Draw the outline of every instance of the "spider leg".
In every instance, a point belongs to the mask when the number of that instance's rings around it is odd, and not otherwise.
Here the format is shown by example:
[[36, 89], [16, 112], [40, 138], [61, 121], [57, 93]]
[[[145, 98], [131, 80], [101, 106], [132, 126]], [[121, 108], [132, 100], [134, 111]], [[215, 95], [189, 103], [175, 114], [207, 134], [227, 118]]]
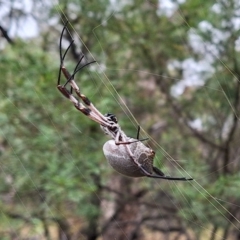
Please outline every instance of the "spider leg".
[[150, 177], [159, 178], [170, 180], [186, 181], [194, 180], [193, 179], [193, 178], [177, 177], [166, 176], [161, 170], [154, 166], [153, 167], [153, 172], [157, 175], [153, 175]]
[[[107, 119], [93, 104], [88, 97], [81, 93], [80, 89], [79, 88], [74, 79], [75, 74], [82, 69], [87, 66], [95, 62], [95, 61], [90, 62], [80, 67], [78, 67], [80, 63], [84, 56], [83, 55], [75, 68], [74, 72], [71, 76], [65, 67], [63, 66], [62, 65], [62, 70], [64, 74], [64, 75], [67, 79], [67, 81], [64, 86], [68, 83], [70, 84], [72, 88], [76, 93], [79, 98], [83, 101], [91, 112], [96, 115], [96, 119], [97, 118], [101, 121], [97, 121], [99, 123], [104, 126], [112, 128], [112, 124], [109, 123]], [[95, 121], [97, 120], [93, 120]]]
[[67, 70], [63, 64], [62, 62], [62, 65], [60, 67], [60, 71], [62, 71], [64, 75], [67, 80], [65, 84], [62, 86], [66, 87], [66, 86], [69, 82], [69, 81], [73, 79], [76, 73], [76, 70], [80, 64], [84, 56], [83, 54], [82, 56], [78, 62], [74, 70], [74, 73], [71, 75], [68, 70]]
[[138, 125], [137, 136], [136, 138], [139, 139], [140, 131], [141, 130], [140, 125]]
[[138, 126], [137, 135], [137, 140], [140, 141], [145, 141], [149, 139], [150, 138], [139, 139], [140, 132], [141, 128], [139, 124]]
[[[142, 142], [147, 140], [150, 138], [139, 139], [140, 130], [140, 126], [138, 124], [137, 136], [136, 140], [120, 140], [120, 136], [122, 139], [123, 137], [123, 131], [119, 132], [121, 131], [118, 131], [115, 138], [115, 144], [118, 145], [125, 145], [134, 143], [138, 142]], [[126, 137], [126, 136], [124, 137], [125, 139]]]
[[164, 176], [152, 175], [148, 175], [145, 177], [154, 178], [163, 179], [167, 180], [178, 181], [189, 181], [193, 180], [193, 178], [177, 177]]
[[[85, 67], [95, 62], [95, 61], [90, 62], [85, 64], [81, 67], [80, 64], [85, 55], [82, 55], [75, 68], [73, 74], [69, 74], [71, 73], [65, 68], [64, 64], [64, 60], [70, 48], [74, 42], [74, 40], [71, 41], [68, 47], [64, 53], [62, 51], [62, 42], [64, 33], [67, 27], [68, 22], [66, 22], [61, 33], [60, 40], [60, 50], [60, 67], [58, 77], [57, 87], [60, 92], [73, 103], [76, 108], [93, 120], [104, 126], [109, 128], [113, 127], [114, 124], [110, 123], [109, 122], [106, 117], [102, 114], [97, 109], [85, 95], [81, 93], [79, 88], [76, 83], [74, 79], [76, 73]], [[61, 85], [60, 82], [61, 77], [61, 73], [64, 73], [63, 74], [66, 79], [65, 85]], [[84, 104], [80, 103], [72, 94], [73, 89], [75, 91], [78, 97], [82, 100]], [[66, 89], [66, 85], [69, 83], [71, 87], [70, 91]]]
[[60, 36], [59, 48], [60, 60], [60, 65], [58, 77], [58, 81], [57, 84], [60, 85], [61, 74], [64, 60], [67, 53], [74, 42], [74, 40], [71, 41], [68, 47], [64, 53], [63, 55], [62, 50], [62, 41], [64, 32], [67, 27], [68, 23], [68, 20], [64, 25], [63, 29]]
[[97, 62], [95, 61], [89, 62], [80, 67], [79, 66], [81, 62], [84, 57], [84, 54], [80, 59], [76, 66], [72, 75], [70, 75], [66, 68], [63, 65], [62, 67], [62, 71], [63, 71], [65, 76], [67, 80], [65, 84], [64, 83], [64, 88], [69, 82], [74, 81], [74, 76], [75, 78], [76, 73], [85, 67], [91, 64]]
[[161, 176], [165, 176], [165, 175], [161, 170], [154, 166], [153, 165], [153, 170], [156, 174]]
[[107, 124], [108, 122], [107, 118], [99, 111], [97, 109], [93, 104], [88, 97], [81, 93], [79, 88], [74, 80], [75, 79], [71, 79], [69, 82], [69, 83], [75, 92], [76, 92], [77, 96], [81, 98], [81, 99], [86, 105], [89, 109], [91, 111], [97, 116], [98, 116], [98, 118], [102, 120], [100, 124], [104, 125], [102, 126], [107, 126], [111, 127], [112, 126], [111, 124]]
[[193, 178], [177, 177], [166, 176], [161, 170], [153, 166], [153, 172], [156, 174], [151, 174], [148, 172], [141, 166], [141, 169], [147, 177], [152, 178], [158, 178], [167, 180], [184, 181], [188, 181], [193, 180]]
[[76, 109], [80, 111], [94, 121], [97, 122], [102, 125], [108, 127], [112, 124], [106, 125], [109, 124], [101, 119], [99, 119], [98, 115], [97, 115], [89, 108], [85, 107], [85, 105], [83, 104], [75, 98], [69, 90], [64, 87], [60, 85], [59, 84], [58, 88], [61, 93], [73, 103]]

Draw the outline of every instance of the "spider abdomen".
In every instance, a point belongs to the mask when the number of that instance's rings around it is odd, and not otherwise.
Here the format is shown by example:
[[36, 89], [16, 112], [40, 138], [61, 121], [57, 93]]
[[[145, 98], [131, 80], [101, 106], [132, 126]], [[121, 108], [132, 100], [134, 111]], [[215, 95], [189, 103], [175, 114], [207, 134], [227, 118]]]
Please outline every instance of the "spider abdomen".
[[105, 143], [103, 147], [103, 151], [106, 158], [111, 166], [118, 172], [124, 175], [131, 177], [141, 177], [146, 176], [138, 165], [140, 164], [150, 175], [153, 171], [153, 159], [155, 154], [154, 151], [147, 147], [141, 142], [136, 140], [137, 139], [128, 138], [129, 141], [137, 141], [132, 143], [126, 144], [121, 144], [117, 145], [114, 140], [110, 140]]

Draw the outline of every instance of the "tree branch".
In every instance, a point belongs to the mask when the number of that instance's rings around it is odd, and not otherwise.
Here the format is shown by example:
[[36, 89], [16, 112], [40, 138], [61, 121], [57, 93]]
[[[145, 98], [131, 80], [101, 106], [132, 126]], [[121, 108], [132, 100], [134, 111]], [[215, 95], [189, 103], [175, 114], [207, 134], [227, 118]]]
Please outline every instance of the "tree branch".
[[232, 112], [233, 116], [233, 123], [229, 132], [229, 134], [227, 139], [225, 142], [225, 148], [223, 164], [224, 173], [226, 174], [230, 172], [228, 165], [229, 162], [231, 157], [230, 154], [230, 145], [233, 139], [235, 131], [237, 128], [239, 120], [237, 112], [238, 112], [238, 108], [240, 99], [240, 78], [239, 80], [240, 73], [238, 65], [237, 58], [235, 50], [234, 49], [232, 54], [233, 56], [233, 69], [229, 71], [233, 74], [233, 75], [236, 80], [236, 91], [235, 93], [233, 105], [232, 104], [233, 110]]
[[6, 30], [0, 25], [0, 31], [2, 32], [2, 36], [9, 42], [7, 43], [14, 44], [14, 42], [9, 36]]
[[[159, 86], [161, 90], [165, 95], [167, 99], [168, 102], [171, 106], [174, 111], [174, 114], [176, 114], [177, 119], [181, 119], [184, 124], [191, 132], [195, 137], [199, 139], [202, 143], [210, 145], [212, 147], [217, 149], [221, 151], [225, 151], [226, 150], [225, 146], [219, 145], [207, 138], [197, 130], [190, 126], [188, 122], [189, 122], [191, 118], [192, 117], [188, 116], [187, 117], [183, 115], [183, 111], [181, 107], [175, 102], [169, 92], [167, 90], [165, 85], [164, 87], [164, 81], [160, 80], [161, 81], [156, 81]], [[181, 121], [178, 122], [181, 124]]]

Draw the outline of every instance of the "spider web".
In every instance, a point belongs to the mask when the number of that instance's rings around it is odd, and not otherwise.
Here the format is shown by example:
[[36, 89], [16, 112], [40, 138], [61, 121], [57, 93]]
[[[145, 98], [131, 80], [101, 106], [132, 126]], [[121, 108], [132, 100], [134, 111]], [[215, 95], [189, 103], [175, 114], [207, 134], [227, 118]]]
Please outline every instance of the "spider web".
[[[218, 104], [213, 97], [216, 94], [221, 94], [220, 100], [225, 102], [230, 116], [225, 123], [222, 134], [228, 135], [235, 119], [239, 120], [237, 109], [232, 99], [232, 89], [226, 79], [220, 79], [213, 67], [215, 59], [235, 82], [239, 81], [236, 74], [231, 69], [214, 46], [199, 37], [182, 11], [173, 4], [160, 7], [158, 15], [165, 14], [170, 22], [173, 12], [184, 20], [185, 31], [178, 33], [186, 44], [188, 40], [192, 49], [190, 56], [181, 62], [182, 72], [182, 80], [170, 74], [180, 68], [180, 61], [172, 61], [167, 67], [174, 69], [167, 75], [136, 68], [134, 63], [127, 68], [115, 68], [97, 61], [97, 65], [85, 70], [85, 76], [76, 80], [81, 89], [103, 113], [115, 109], [123, 130], [134, 136], [137, 126], [141, 125], [141, 136], [150, 138], [148, 144], [157, 152], [154, 164], [161, 167], [167, 175], [181, 175], [194, 177], [194, 182], [165, 182], [149, 178], [127, 180], [110, 168], [98, 151], [106, 139], [98, 129], [96, 124], [74, 109], [66, 99], [53, 103], [50, 95], [54, 88], [42, 91], [37, 82], [30, 79], [24, 72], [24, 62], [20, 62], [17, 67], [21, 77], [32, 89], [32, 93], [37, 96], [35, 100], [46, 120], [46, 124], [36, 125], [38, 116], [33, 116], [32, 106], [30, 102], [31, 94], [23, 91], [19, 92], [15, 88], [0, 92], [3, 97], [2, 108], [7, 111], [3, 105], [10, 105], [12, 110], [9, 128], [1, 130], [3, 160], [1, 166], [2, 178], [6, 185], [2, 192], [2, 203], [8, 207], [1, 208], [3, 227], [7, 225], [8, 233], [19, 235], [18, 230], [24, 225], [25, 236], [45, 236], [43, 222], [55, 229], [57, 224], [62, 232], [66, 231], [60, 220], [68, 218], [68, 223], [86, 226], [92, 216], [99, 216], [91, 206], [95, 204], [101, 208], [100, 218], [104, 223], [105, 231], [99, 235], [104, 239], [111, 236], [111, 228], [124, 238], [135, 239], [128, 236], [132, 225], [147, 239], [163, 239], [167, 236], [171, 239], [179, 239], [183, 230], [182, 239], [236, 239], [236, 231], [239, 235], [239, 200], [234, 192], [239, 186], [236, 172], [228, 172], [229, 178], [220, 177], [225, 167], [236, 164], [235, 158], [224, 165], [217, 166], [212, 172], [205, 160], [194, 169], [195, 161], [191, 164], [193, 153], [186, 160], [172, 154], [166, 140], [159, 141], [159, 136], [155, 137], [148, 133], [150, 128], [146, 122], [151, 116], [156, 121], [156, 115], [167, 114], [162, 102], [166, 103], [154, 84], [154, 92], [158, 92], [154, 99], [160, 98], [159, 108], [143, 115], [138, 113], [134, 107], [136, 103], [129, 100], [131, 97], [126, 89], [129, 85], [126, 79], [123, 85], [111, 77], [113, 72], [125, 79], [125, 74], [132, 74], [137, 79], [140, 75], [151, 80], [154, 76], [158, 79], [170, 79], [176, 82], [170, 90], [174, 105], [180, 98], [189, 95], [188, 109], [193, 104], [195, 91], [206, 97], [202, 101], [212, 106], [211, 111], [206, 113], [206, 117], [218, 115]], [[108, 50], [99, 32], [110, 25], [118, 11], [112, 9], [107, 17], [92, 29], [92, 37], [106, 59], [108, 55]], [[23, 144], [16, 136], [17, 142], [13, 140], [11, 124], [15, 124], [20, 115], [28, 127], [19, 126], [30, 140]], [[72, 24], [69, 28], [75, 40], [84, 46], [89, 58], [95, 59], [95, 55], [85, 42], [84, 38]], [[204, 118], [198, 117], [187, 123], [195, 134], [204, 130]], [[200, 28], [207, 33], [215, 30], [216, 39], [227, 40], [217, 31], [205, 20], [206, 15], [203, 14]], [[34, 150], [35, 146], [45, 143], [51, 147], [44, 152], [44, 147], [35, 153], [35, 159], [28, 159], [26, 148]], [[26, 109], [19, 107], [13, 99], [24, 94]], [[40, 137], [36, 143], [30, 134], [23, 131], [30, 127], [32, 132], [37, 131]], [[59, 4], [56, 11], [63, 21], [69, 20]], [[124, 196], [130, 198], [117, 213], [118, 201]], [[47, 174], [48, 187], [38, 179], [37, 170], [41, 175]], [[56, 158], [60, 155], [48, 155], [48, 151], [59, 152], [66, 161], [62, 163]], [[77, 207], [80, 220], [70, 211], [78, 204], [86, 207]], [[51, 113], [51, 108], [60, 108], [57, 112], [58, 123]], [[205, 59], [195, 62], [194, 58], [194, 54], [204, 55]], [[211, 76], [215, 80], [213, 85], [205, 85], [205, 81]], [[62, 204], [61, 197], [66, 193], [69, 199]], [[39, 203], [40, 209], [34, 209], [34, 198]], [[219, 5], [215, 4], [212, 8], [215, 12], [219, 11]], [[176, 141], [184, 141], [184, 137], [176, 136]], [[101, 176], [101, 188], [95, 186]], [[53, 87], [58, 74], [53, 73]], [[49, 165], [39, 165], [39, 158], [43, 163], [48, 161]], [[159, 4], [146, 2], [157, 9]], [[146, 110], [144, 103], [140, 102], [140, 109]], [[15, 212], [10, 211], [13, 205], [18, 205]], [[53, 194], [59, 197], [59, 201], [54, 202]], [[15, 178], [19, 173], [23, 176], [15, 182]], [[71, 68], [71, 61], [67, 59], [66, 64]], [[96, 154], [88, 152], [88, 145]], [[40, 70], [36, 69], [35, 75], [41, 75]], [[3, 113], [2, 122], [8, 121]], [[211, 180], [216, 192], [210, 186]], [[82, 231], [79, 237], [86, 237]], [[192, 152], [197, 150], [189, 145]], [[87, 161], [77, 161], [78, 157]], [[26, 147], [20, 150], [17, 145]], [[46, 222], [40, 216], [48, 218]], [[142, 82], [145, 90], [147, 84]], [[81, 182], [71, 183], [77, 179]], [[51, 237], [57, 234], [50, 232]], [[203, 144], [200, 149], [204, 153]], [[64, 182], [64, 178], [72, 179]], [[78, 153], [75, 145], [79, 146]], [[49, 162], [48, 157], [54, 158]], [[102, 188], [109, 191], [102, 192]], [[181, 116], [183, 121], [186, 116]], [[164, 137], [169, 137], [161, 132]], [[4, 152], [9, 151], [9, 156]], [[17, 164], [19, 168], [13, 168]], [[174, 209], [174, 213], [168, 209]], [[220, 120], [217, 124], [222, 125]], [[49, 132], [51, 128], [54, 133]], [[76, 186], [80, 189], [78, 193]], [[172, 142], [175, 148], [176, 143]], [[63, 171], [59, 172], [60, 167]], [[88, 200], [91, 204], [87, 205]]]

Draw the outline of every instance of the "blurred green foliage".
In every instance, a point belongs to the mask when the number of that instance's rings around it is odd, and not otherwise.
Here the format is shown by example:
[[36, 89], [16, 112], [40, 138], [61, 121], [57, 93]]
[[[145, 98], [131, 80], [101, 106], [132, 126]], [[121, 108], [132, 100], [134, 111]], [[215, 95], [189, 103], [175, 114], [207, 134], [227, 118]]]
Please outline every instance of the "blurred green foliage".
[[[231, 19], [240, 6], [236, 1], [214, 3], [210, 1], [190, 1], [177, 5], [177, 10], [170, 16], [159, 13], [157, 1], [133, 1], [115, 6], [110, 1], [62, 1], [51, 9], [49, 19], [58, 19], [58, 23], [55, 27], [50, 24], [34, 39], [14, 39], [14, 44], [5, 44], [0, 53], [1, 90], [0, 95], [0, 154], [1, 158], [0, 193], [0, 231], [4, 239], [27, 239], [22, 236], [37, 236], [43, 239], [96, 239], [100, 236], [104, 239], [110, 239], [111, 229], [115, 234], [115, 239], [122, 239], [118, 234], [122, 232], [129, 237], [130, 229], [120, 224], [131, 220], [142, 219], [129, 239], [147, 239], [148, 235], [144, 235], [144, 229], [165, 234], [172, 234], [171, 226], [178, 222], [179, 234], [192, 235], [187, 239], [199, 239], [209, 230], [212, 240], [217, 239], [217, 230], [222, 230], [222, 239], [231, 239], [239, 225], [239, 153], [238, 140], [239, 136], [238, 115], [240, 103], [239, 76], [239, 53], [235, 44], [239, 37], [239, 29], [231, 27]], [[58, 51], [58, 42], [63, 22], [67, 18], [70, 24], [69, 30], [76, 40], [76, 53], [83, 52], [89, 62], [94, 57], [98, 64], [84, 70], [77, 75], [77, 81], [81, 89], [103, 113], [112, 112], [118, 117], [122, 128], [130, 136], [136, 137], [137, 124], [147, 131], [141, 135], [151, 134], [148, 144], [157, 152], [155, 164], [168, 174], [194, 177], [195, 182], [171, 184], [163, 181], [152, 181], [148, 179], [127, 180], [111, 169], [103, 156], [102, 147], [107, 138], [103, 134], [97, 124], [91, 121], [73, 107], [70, 102], [61, 96], [56, 87], [59, 66]], [[183, 62], [191, 58], [199, 63], [204, 60], [208, 53], [212, 58], [210, 64], [214, 71], [208, 74], [202, 71], [203, 86], [191, 85], [185, 88], [183, 94], [175, 97], [172, 93], [172, 88], [181, 82], [184, 76]], [[194, 32], [202, 41], [205, 47], [210, 45], [217, 51], [198, 51], [193, 48], [189, 36], [190, 32]], [[204, 21], [227, 37], [218, 42], [218, 36], [200, 27]], [[66, 64], [70, 70], [74, 69], [77, 59], [71, 50], [66, 58]], [[195, 128], [190, 124], [195, 120], [201, 120], [201, 129]], [[213, 4], [218, 4], [224, 11], [212, 12]], [[161, 219], [164, 214], [167, 224], [162, 224], [168, 231], [163, 232]], [[57, 228], [57, 236], [51, 233], [52, 228]], [[178, 63], [177, 67], [170, 68], [174, 62]], [[114, 218], [107, 217], [112, 210]], [[38, 19], [39, 26], [44, 19]], [[133, 212], [131, 217], [125, 213]]]

